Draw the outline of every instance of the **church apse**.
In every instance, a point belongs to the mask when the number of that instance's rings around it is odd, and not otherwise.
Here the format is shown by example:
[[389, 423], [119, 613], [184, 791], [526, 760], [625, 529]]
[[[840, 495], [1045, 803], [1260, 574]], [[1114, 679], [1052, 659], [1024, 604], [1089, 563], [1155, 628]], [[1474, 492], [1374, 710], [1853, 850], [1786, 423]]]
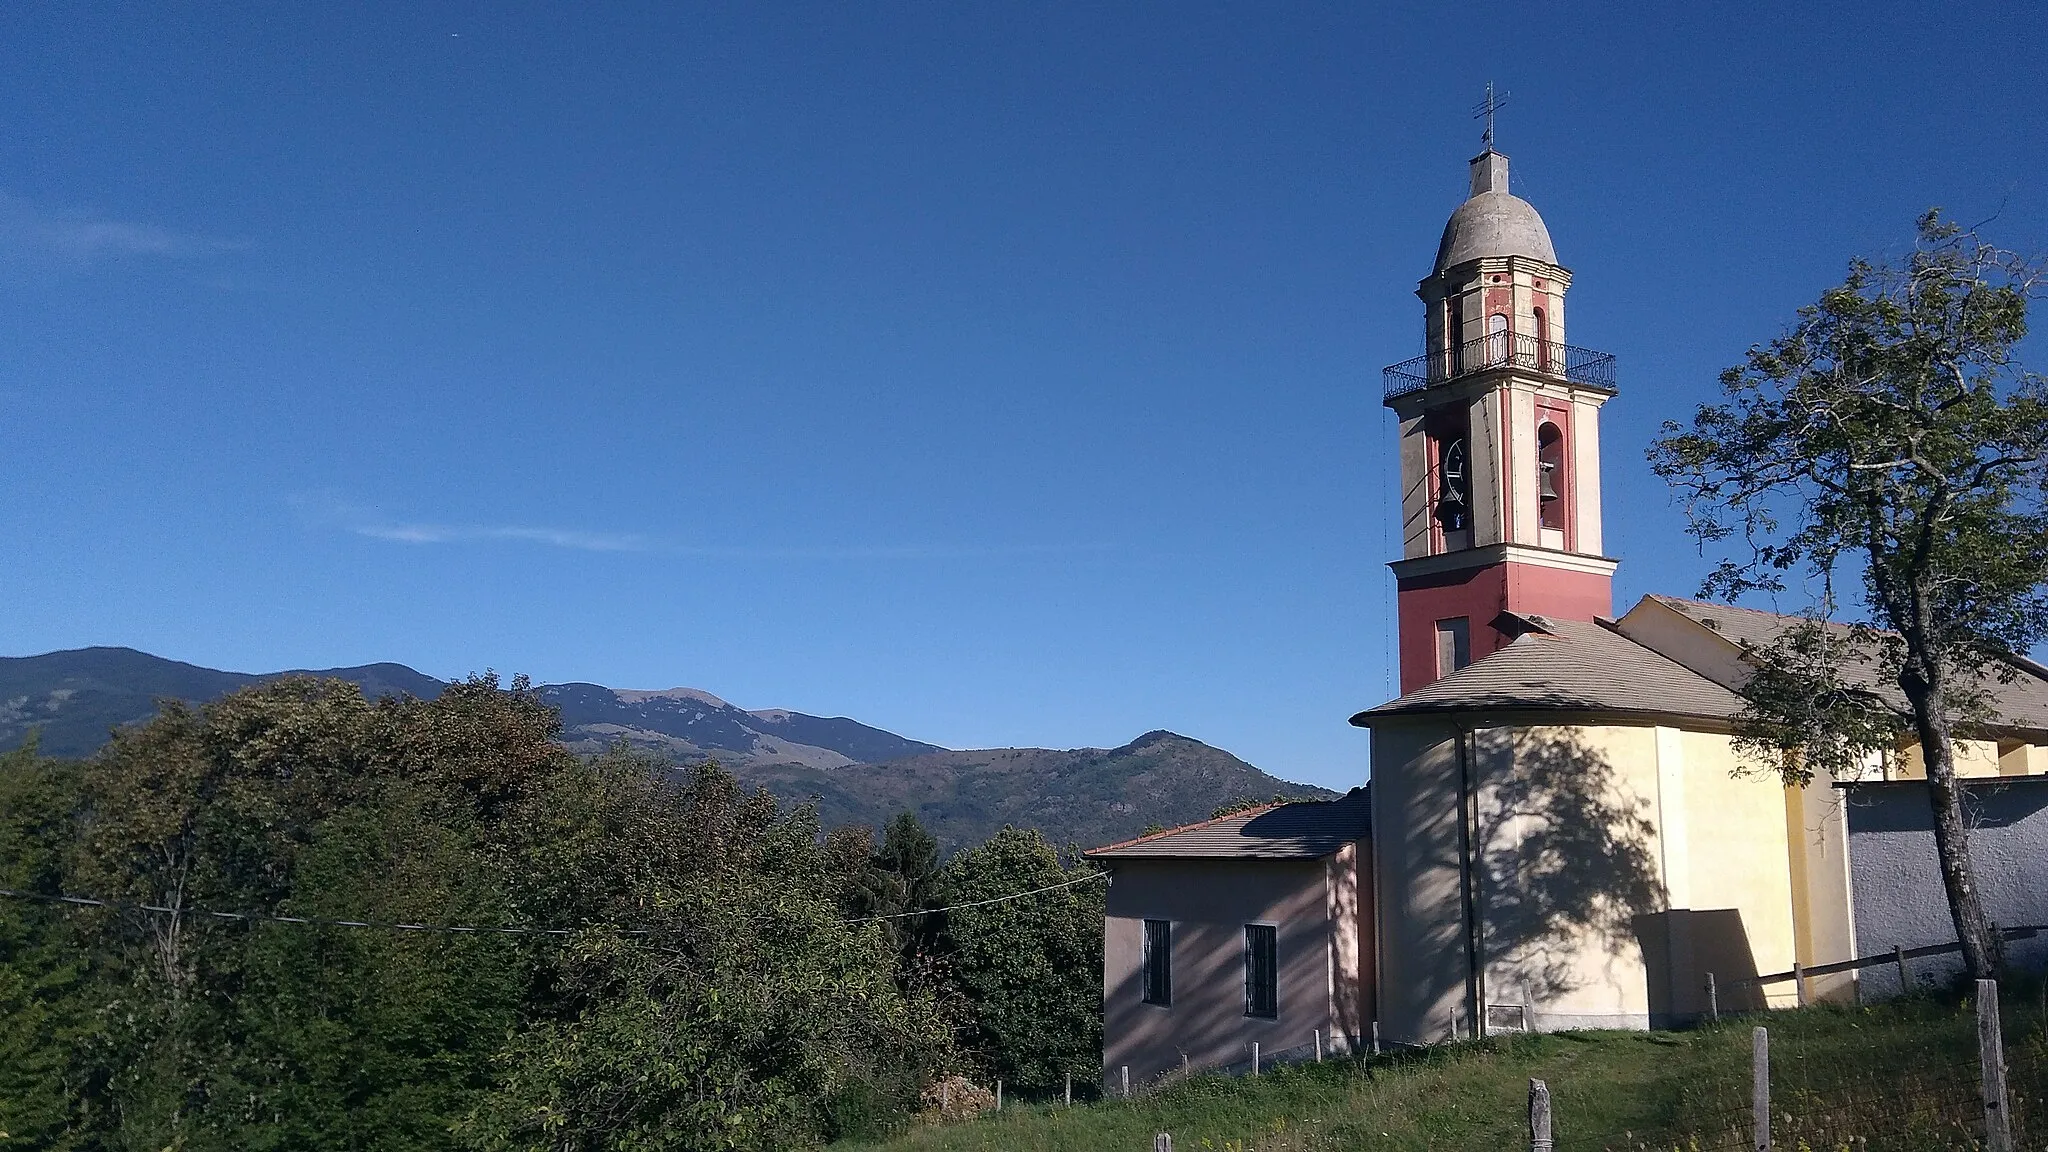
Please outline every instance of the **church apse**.
[[[1702, 1012], [1705, 971], [1728, 983], [1758, 973], [1760, 943], [1769, 961], [1790, 960], [1790, 893], [1772, 878], [1785, 876], [1784, 793], [1761, 782], [1729, 777], [1711, 756], [1696, 757], [1691, 773], [1680, 758], [1689, 733], [1651, 726], [1486, 721], [1476, 717], [1469, 728], [1434, 719], [1374, 727], [1376, 844], [1381, 910], [1381, 1005], [1391, 1036], [1416, 1044], [1448, 1037], [1455, 1018], [1461, 1036], [1483, 1023], [1487, 1031], [1671, 1025]], [[1685, 835], [1687, 790], [1732, 819], [1721, 842]], [[1702, 879], [1694, 862], [1722, 858], [1730, 847], [1756, 858]], [[1731, 989], [1726, 1006], [1742, 1006]]]

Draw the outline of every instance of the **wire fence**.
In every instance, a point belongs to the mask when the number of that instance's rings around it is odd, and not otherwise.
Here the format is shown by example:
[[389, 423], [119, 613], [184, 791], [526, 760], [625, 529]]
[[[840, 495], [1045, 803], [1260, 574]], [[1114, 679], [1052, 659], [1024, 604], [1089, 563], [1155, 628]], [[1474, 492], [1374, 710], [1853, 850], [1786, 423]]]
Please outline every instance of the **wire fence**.
[[[1754, 1152], [1764, 1149], [1864, 1152], [1942, 1152], [2007, 1148], [2048, 1150], [2048, 1044], [2042, 1012], [2033, 996], [2000, 996], [1993, 985], [1991, 1021], [2002, 1066], [1986, 1077], [1985, 1015], [1974, 1000], [1959, 1004], [1930, 999], [1882, 1013], [1859, 1013], [1846, 1028], [1840, 1018], [1757, 1015], [1708, 1025], [1702, 1038], [1714, 1051], [1701, 1073], [1679, 1088], [1670, 1125], [1658, 1131], [1571, 1135], [1568, 1123], [1560, 1117], [1556, 1152]], [[1988, 1120], [1987, 1087], [1998, 1080], [1992, 1095], [2008, 1119], [1995, 1139]]]
[[[1958, 1014], [1935, 1020], [1870, 1022], [1845, 1038], [1839, 1029], [1818, 1038], [1788, 1019], [1766, 1028], [1765, 1058], [1766, 1106], [1759, 1108], [1756, 1040], [1752, 1026], [1731, 1022], [1711, 1029], [1711, 1042], [1727, 1058], [1710, 1063], [1706, 1074], [1680, 1088], [1672, 1122], [1660, 1131], [1593, 1134], [1558, 1140], [1557, 1149], [1713, 1152], [1775, 1148], [1873, 1152], [1982, 1148], [1984, 1102], [1979, 1081], [1974, 1017]], [[1758, 1142], [1760, 1110], [1770, 1144]]]
[[[1527, 1137], [1508, 1141], [1523, 1119], [1503, 1114], [1488, 1121], [1486, 1148], [1526, 1148], [1536, 1152], [2021, 1152], [2048, 1152], [2048, 985], [2001, 991], [1993, 984], [1986, 1012], [1983, 991], [1969, 998], [1917, 996], [1887, 1004], [1882, 1011], [1840, 1007], [1808, 1013], [1756, 1013], [1702, 1024], [1686, 1043], [1684, 1069], [1670, 1076], [1653, 1125], [1603, 1130], [1588, 1104], [1605, 1086], [1562, 1078], [1541, 1087], [1543, 1125], [1537, 1125], [1537, 1081], [1532, 1081]], [[1335, 1152], [1364, 1146], [1331, 1129], [1333, 1119], [1305, 1118], [1218, 1144], [1195, 1139], [1187, 1149], [1227, 1148], [1253, 1152]], [[1480, 1146], [1456, 1137], [1441, 1147]], [[1161, 1132], [1158, 1147], [1172, 1147], [1170, 1135]]]

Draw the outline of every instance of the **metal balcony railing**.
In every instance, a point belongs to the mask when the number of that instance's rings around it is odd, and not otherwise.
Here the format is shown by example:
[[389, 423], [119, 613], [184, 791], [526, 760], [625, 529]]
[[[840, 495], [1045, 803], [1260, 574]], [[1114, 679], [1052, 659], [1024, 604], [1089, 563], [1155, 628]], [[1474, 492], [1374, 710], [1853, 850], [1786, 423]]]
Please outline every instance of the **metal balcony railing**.
[[1518, 333], [1495, 333], [1467, 341], [1454, 349], [1437, 350], [1384, 368], [1384, 399], [1388, 401], [1416, 391], [1480, 372], [1515, 368], [1610, 392], [1616, 391], [1615, 355], [1561, 344]]

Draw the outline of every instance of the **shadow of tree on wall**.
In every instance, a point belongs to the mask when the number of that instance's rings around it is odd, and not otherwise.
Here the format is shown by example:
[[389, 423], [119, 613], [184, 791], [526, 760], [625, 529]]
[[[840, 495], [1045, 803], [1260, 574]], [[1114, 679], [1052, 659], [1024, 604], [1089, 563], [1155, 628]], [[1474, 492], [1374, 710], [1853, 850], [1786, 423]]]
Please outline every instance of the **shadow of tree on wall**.
[[[1592, 979], [1635, 980], [1638, 917], [1662, 913], [1668, 905], [1660, 874], [1652, 800], [1637, 794], [1603, 751], [1569, 728], [1483, 728], [1474, 735], [1473, 782], [1477, 820], [1475, 852], [1482, 945], [1495, 981], [1512, 987], [1489, 987], [1489, 1001], [1544, 1005], [1582, 988]], [[1598, 955], [1603, 972], [1587, 970], [1592, 955]]]

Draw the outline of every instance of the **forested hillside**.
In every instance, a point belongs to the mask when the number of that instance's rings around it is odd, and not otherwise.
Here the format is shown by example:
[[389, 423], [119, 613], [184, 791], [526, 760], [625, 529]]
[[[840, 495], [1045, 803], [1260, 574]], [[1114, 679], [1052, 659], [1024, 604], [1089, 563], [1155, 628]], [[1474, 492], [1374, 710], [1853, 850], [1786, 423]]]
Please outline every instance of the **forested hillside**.
[[789, 764], [756, 769], [749, 777], [792, 801], [815, 796], [827, 822], [870, 822], [874, 812], [911, 810], [948, 846], [974, 843], [1009, 825], [1037, 828], [1055, 842], [1094, 847], [1134, 836], [1151, 826], [1173, 826], [1208, 818], [1217, 808], [1248, 799], [1268, 799], [1281, 794], [1300, 799], [1328, 799], [1336, 792], [1278, 780], [1222, 750], [1171, 732], [1153, 731], [1119, 748], [1059, 750], [1024, 748], [934, 752], [885, 763], [822, 771]]
[[[224, 1150], [252, 1148], [782, 1149], [898, 1126], [948, 1073], [1042, 1088], [1069, 1074], [1091, 1084], [1099, 1050], [1101, 882], [1092, 869], [1061, 857], [1035, 832], [1010, 830], [941, 861], [937, 842], [906, 814], [879, 837], [862, 825], [823, 831], [813, 809], [785, 806], [711, 765], [677, 775], [625, 749], [583, 758], [561, 745], [558, 715], [525, 686], [482, 679], [449, 685], [434, 698], [369, 696], [345, 681], [290, 678], [244, 688], [198, 709], [174, 703], [81, 762], [42, 758], [30, 747], [0, 758], [0, 907], [0, 1130], [24, 1147]], [[948, 914], [943, 906], [1047, 887], [1055, 890]], [[104, 901], [93, 906], [26, 897], [62, 894]]]

